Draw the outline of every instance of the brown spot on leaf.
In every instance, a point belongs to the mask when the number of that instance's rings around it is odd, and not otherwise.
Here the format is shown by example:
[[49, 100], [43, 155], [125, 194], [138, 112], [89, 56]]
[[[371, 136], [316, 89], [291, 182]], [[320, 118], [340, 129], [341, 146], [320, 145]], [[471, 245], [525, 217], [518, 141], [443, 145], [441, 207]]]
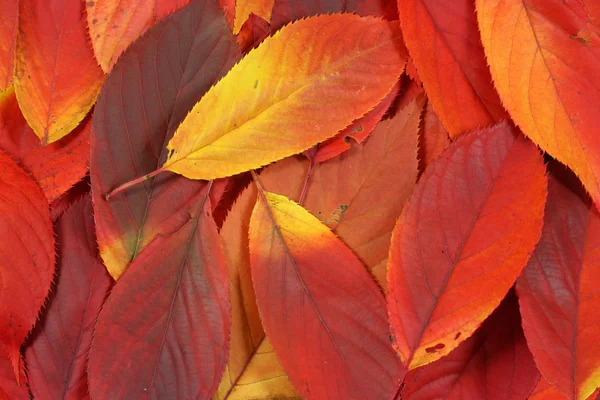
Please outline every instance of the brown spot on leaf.
[[432, 347], [426, 348], [426, 352], [429, 353], [433, 353], [442, 349], [446, 347], [445, 346], [443, 343], [439, 343]]

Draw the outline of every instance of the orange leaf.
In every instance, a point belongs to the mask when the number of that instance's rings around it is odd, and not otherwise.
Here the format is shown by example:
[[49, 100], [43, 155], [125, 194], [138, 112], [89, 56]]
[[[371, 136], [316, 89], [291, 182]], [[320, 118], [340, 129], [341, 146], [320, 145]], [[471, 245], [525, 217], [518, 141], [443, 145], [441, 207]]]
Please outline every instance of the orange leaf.
[[555, 164], [551, 170], [542, 236], [529, 263], [517, 281], [517, 286], [526, 337], [539, 369], [547, 380], [570, 399], [586, 400], [600, 385], [600, 347], [597, 342], [600, 335], [600, 293], [597, 288], [600, 277], [600, 214], [580, 187], [578, 180], [572, 175]]
[[18, 0], [0, 0], [0, 38], [3, 38], [0, 41], [0, 92], [4, 90], [11, 85], [13, 79], [14, 59], [14, 50], [17, 32], [18, 20]]
[[495, 85], [505, 106], [522, 131], [546, 152], [568, 166], [577, 174], [596, 203], [600, 205], [600, 137], [597, 133], [600, 129], [600, 46], [599, 30], [589, 23], [590, 17], [581, 1], [545, 0], [477, 0], [477, 14], [483, 43]]
[[248, 19], [251, 14], [255, 14], [257, 16], [268, 22], [271, 18], [271, 13], [273, 6], [274, 0], [236, 0], [235, 9], [234, 27], [233, 32], [234, 34], [238, 34], [244, 24]]
[[403, 211], [394, 231], [388, 264], [388, 311], [396, 348], [403, 362], [411, 369], [430, 363], [449, 353], [472, 334], [483, 321], [498, 305], [525, 266], [540, 236], [547, 185], [543, 160], [535, 145], [521, 136], [505, 122], [491, 128], [476, 131], [453, 143], [423, 174], [411, 199]]
[[14, 86], [19, 105], [27, 122], [44, 145], [57, 141], [73, 130], [86, 115], [96, 100], [103, 79], [103, 75], [94, 58], [87, 38], [83, 3], [79, 1], [65, 0], [46, 1], [30, 0], [20, 0], [19, 17], [19, 29], [16, 45]]
[[355, 255], [323, 224], [299, 205], [280, 195], [260, 191], [252, 216], [249, 231], [252, 275], [261, 317], [266, 332], [284, 368], [297, 389], [307, 398], [372, 399], [388, 398], [394, 391], [398, 380], [402, 379], [404, 371], [387, 339], [387, 326], [384, 297], [375, 282]]
[[[228, 176], [259, 167], [300, 152], [334, 135], [377, 105], [392, 88], [403, 69], [406, 59], [398, 24], [370, 17], [362, 18], [355, 15], [324, 15], [301, 20], [282, 29], [275, 36], [268, 38], [241, 61], [197, 103], [179, 127], [168, 145], [169, 156], [161, 169], [178, 173], [193, 179], [211, 179]], [[307, 40], [311, 40], [311, 48], [304, 46]]]
[[87, 23], [95, 56], [104, 71], [109, 72], [120, 55], [127, 47], [160, 19], [189, 3], [191, 0], [90, 0], [85, 2], [87, 9]]
[[565, 400], [566, 398], [562, 393], [557, 390], [542, 376], [538, 383], [531, 394], [528, 398], [528, 400]]
[[406, 45], [426, 90], [429, 98], [445, 127], [453, 138], [479, 127], [488, 125], [507, 116], [493, 87], [478, 32], [473, 0], [455, 0], [449, 1], [427, 0], [398, 0], [399, 13]]
[[423, 114], [423, 118], [420, 131], [419, 132], [419, 169], [421, 173], [451, 144], [448, 132], [443, 126], [438, 116], [433, 109], [431, 102], [428, 102]]

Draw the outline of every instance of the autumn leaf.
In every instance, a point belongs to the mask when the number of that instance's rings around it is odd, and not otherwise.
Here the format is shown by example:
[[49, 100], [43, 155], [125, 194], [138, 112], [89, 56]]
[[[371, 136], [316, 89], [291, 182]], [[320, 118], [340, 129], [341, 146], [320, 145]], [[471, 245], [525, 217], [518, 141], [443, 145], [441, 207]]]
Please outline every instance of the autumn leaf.
[[451, 144], [448, 132], [443, 126], [436, 112], [433, 110], [432, 103], [428, 101], [424, 111], [421, 126], [419, 133], [419, 169], [421, 173]]
[[411, 369], [430, 363], [449, 353], [472, 334], [483, 321], [498, 305], [525, 266], [540, 236], [547, 185], [543, 160], [535, 145], [520, 135], [505, 122], [489, 128], [476, 131], [453, 143], [422, 175], [394, 230], [388, 263], [388, 310], [395, 347], [403, 362]]
[[543, 377], [541, 378], [531, 394], [528, 398], [528, 400], [565, 400], [566, 398], [562, 393], [557, 390]]
[[434, 0], [397, 0], [406, 46], [427, 92], [428, 97], [445, 127], [453, 138], [482, 126], [487, 126], [507, 116], [493, 87], [478, 32], [473, 0], [438, 1]]
[[91, 199], [89, 193], [75, 202], [56, 222], [56, 232], [58, 237], [57, 276], [55, 280], [55, 287], [50, 294], [43, 314], [25, 348], [24, 355], [28, 373], [30, 388], [35, 398], [75, 398], [80, 399], [89, 398], [87, 378], [87, 355], [92, 338], [92, 332], [101, 306], [113, 282], [101, 262], [96, 246]]
[[169, 222], [165, 231], [144, 248], [112, 290], [99, 315], [89, 355], [89, 381], [91, 398], [98, 399], [129, 398], [202, 399], [210, 398], [216, 390], [226, 364], [229, 327], [231, 323], [226, 264], [216, 225], [212, 217], [208, 191], [211, 185], [205, 185], [202, 195], [189, 205], [187, 219]]
[[447, 356], [435, 362], [411, 371], [407, 375], [402, 394], [402, 400], [433, 399], [458, 400], [462, 399], [501, 400], [520, 400], [528, 398], [540, 377], [532, 356], [528, 348], [522, 328], [516, 296], [512, 292], [471, 337], [462, 343]]
[[0, 35], [3, 39], [0, 43], [0, 92], [4, 90], [11, 85], [13, 79], [14, 59], [14, 50], [16, 39], [18, 23], [18, 0], [0, 0], [0, 9], [2, 12], [0, 15]]
[[243, 53], [246, 54], [252, 49], [260, 44], [265, 38], [269, 36], [270, 28], [268, 22], [254, 14], [251, 14], [242, 26], [236, 38], [239, 46]]
[[234, 24], [233, 33], [236, 34], [240, 33], [242, 27], [249, 18], [252, 13], [266, 21], [271, 21], [271, 13], [273, 6], [274, 0], [236, 0]]
[[0, 400], [29, 400], [30, 398], [27, 387], [24, 383], [26, 382], [26, 377], [23, 371], [20, 372], [20, 385], [18, 385], [15, 379], [15, 374], [12, 366], [9, 360], [5, 359], [4, 357], [0, 357]]
[[143, 34], [147, 29], [151, 27], [160, 19], [189, 3], [191, 0], [90, 0], [85, 2], [86, 6], [87, 23], [95, 56], [103, 70], [107, 73], [111, 70], [118, 58], [126, 48]]
[[598, 185], [600, 174], [600, 140], [596, 132], [600, 131], [600, 62], [599, 30], [589, 23], [590, 17], [582, 1], [541, 0], [477, 0], [477, 15], [483, 43], [495, 85], [506, 108], [523, 132], [545, 151], [555, 158], [568, 166], [577, 174], [596, 204], [600, 204], [600, 189]]
[[15, 376], [18, 380], [21, 369], [21, 357], [19, 349], [35, 322], [39, 311], [49, 291], [54, 271], [55, 252], [54, 247], [54, 238], [47, 201], [38, 185], [5, 153], [0, 150], [0, 229], [0, 235], [3, 244], [0, 248], [0, 280], [2, 287], [0, 294], [0, 359], [3, 353], [11, 360]]
[[91, 118], [84, 119], [73, 133], [47, 146], [43, 146], [21, 113], [13, 89], [9, 88], [0, 94], [0, 148], [5, 151], [38, 182], [49, 202], [57, 199], [86, 175], [89, 167], [89, 145], [91, 125]]
[[305, 398], [331, 398], [358, 399], [387, 398], [395, 389], [397, 380], [402, 378], [404, 371], [387, 340], [387, 327], [384, 298], [379, 288], [357, 257], [323, 224], [299, 205], [280, 195], [259, 190], [258, 199], [251, 218], [249, 234], [252, 275], [260, 314], [265, 330], [284, 368], [297, 389]]
[[[162, 168], [154, 172], [171, 171], [193, 179], [211, 179], [228, 176], [256, 168], [300, 152], [332, 136], [377, 105], [390, 90], [402, 71], [406, 58], [398, 25], [375, 18], [363, 18], [353, 15], [322, 15], [294, 23], [266, 40], [239, 63], [200, 100], [178, 128], [168, 146], [170, 153]], [[312, 38], [311, 49], [306, 48], [304, 44], [308, 38]]]
[[67, 0], [44, 1], [28, 0], [19, 0], [19, 27], [16, 42], [14, 80], [15, 93], [24, 116], [28, 123], [44, 145], [55, 142], [71, 132], [84, 118], [96, 100], [104, 76], [94, 59], [87, 37], [83, 2]]
[[[203, 190], [204, 184], [166, 173], [107, 201], [103, 196], [121, 184], [159, 168], [168, 155], [165, 146], [179, 124], [197, 101], [241, 56], [233, 37], [218, 6], [211, 0], [193, 0], [190, 5], [164, 19], [147, 32], [145, 36], [125, 51], [104, 84], [94, 113], [91, 149], [91, 179], [97, 235], [100, 252], [107, 268], [114, 278], [118, 278], [130, 263], [162, 230], [163, 222], [185, 218], [190, 202]], [[174, 54], [181, 58], [181, 64], [168, 60]]]
[[597, 255], [600, 248], [600, 215], [575, 178], [556, 163], [551, 170], [542, 236], [529, 263], [517, 281], [517, 287], [526, 337], [539, 369], [547, 380], [570, 399], [587, 399], [600, 385], [600, 347], [597, 339], [600, 335], [600, 318], [597, 311], [600, 306], [600, 295], [597, 289], [597, 283], [600, 278], [600, 260]]

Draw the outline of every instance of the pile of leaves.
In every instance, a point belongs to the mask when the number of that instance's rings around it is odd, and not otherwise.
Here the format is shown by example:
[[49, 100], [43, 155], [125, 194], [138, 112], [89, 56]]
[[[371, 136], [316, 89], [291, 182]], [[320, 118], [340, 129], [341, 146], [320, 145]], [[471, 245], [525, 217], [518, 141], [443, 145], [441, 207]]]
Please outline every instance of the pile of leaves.
[[236, 0], [0, 0], [0, 399], [441, 399], [595, 399], [600, 381], [600, 159], [600, 1], [591, 0]]

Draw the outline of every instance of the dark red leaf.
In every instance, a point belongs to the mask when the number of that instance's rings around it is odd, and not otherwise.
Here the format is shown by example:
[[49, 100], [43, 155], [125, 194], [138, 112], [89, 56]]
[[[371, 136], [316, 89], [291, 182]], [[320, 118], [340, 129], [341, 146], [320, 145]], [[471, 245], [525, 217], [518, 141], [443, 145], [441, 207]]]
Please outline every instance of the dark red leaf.
[[248, 18], [242, 26], [237, 36], [236, 36], [239, 46], [243, 53], [246, 53], [256, 46], [266, 37], [270, 34], [270, 27], [268, 22], [253, 13], [251, 13]]
[[80, 399], [89, 398], [86, 372], [88, 352], [92, 337], [92, 332], [101, 306], [111, 285], [112, 281], [101, 261], [97, 249], [94, 231], [91, 198], [89, 194], [74, 203], [56, 222], [55, 228], [58, 239], [57, 275], [54, 289], [50, 294], [41, 318], [34, 330], [24, 353], [31, 390], [36, 399]]

